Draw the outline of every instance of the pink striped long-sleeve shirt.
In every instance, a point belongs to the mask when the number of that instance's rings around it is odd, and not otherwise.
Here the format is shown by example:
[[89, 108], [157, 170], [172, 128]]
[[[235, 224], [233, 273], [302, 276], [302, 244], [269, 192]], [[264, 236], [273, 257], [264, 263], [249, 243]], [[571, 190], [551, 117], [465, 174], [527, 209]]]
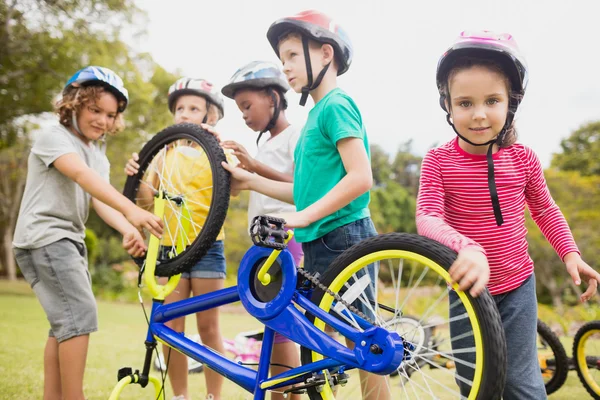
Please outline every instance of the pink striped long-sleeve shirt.
[[533, 262], [527, 251], [525, 219], [525, 204], [529, 209], [532, 217], [561, 259], [568, 253], [578, 250], [565, 218], [551, 196], [545, 181], [540, 161], [532, 150], [520, 144], [501, 149], [494, 155], [495, 177], [504, 222], [502, 226], [496, 226], [488, 185], [486, 156], [467, 153], [459, 147], [457, 138], [431, 151], [423, 158], [416, 215], [418, 232], [447, 246], [458, 252], [468, 246], [486, 253], [490, 268], [490, 280], [487, 287], [493, 295], [508, 292], [520, 286], [533, 272]]

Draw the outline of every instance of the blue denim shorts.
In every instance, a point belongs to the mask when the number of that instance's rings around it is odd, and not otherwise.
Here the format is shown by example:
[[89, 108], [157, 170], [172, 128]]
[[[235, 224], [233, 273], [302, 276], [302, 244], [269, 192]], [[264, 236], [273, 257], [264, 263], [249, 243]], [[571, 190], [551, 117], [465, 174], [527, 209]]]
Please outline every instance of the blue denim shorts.
[[[224, 244], [222, 240], [219, 240], [214, 242], [205, 255], [193, 266], [189, 272], [182, 273], [181, 278], [184, 279], [197, 278], [224, 279], [226, 276], [226, 265], [224, 249]], [[162, 247], [161, 252], [167, 252], [171, 251], [172, 247]]]
[[85, 335], [98, 330], [97, 313], [97, 308], [91, 285], [91, 279], [88, 269], [86, 248], [84, 244], [67, 239], [62, 239], [43, 247], [35, 249], [26, 249], [14, 248], [14, 252], [17, 263], [25, 279], [31, 286], [45, 312], [50, 325], [49, 336], [55, 337], [58, 342], [62, 342], [73, 337]]
[[[304, 269], [312, 274], [319, 273], [321, 280], [331, 264], [341, 253], [363, 240], [378, 235], [370, 216], [339, 227], [321, 237], [309, 242], [302, 243], [304, 255]], [[376, 287], [378, 267], [378, 263], [374, 263], [367, 267], [368, 273], [373, 284], [368, 286], [365, 290], [366, 295], [373, 301], [376, 297]], [[373, 317], [373, 313], [366, 308], [365, 304], [352, 304], [369, 316]], [[358, 278], [364, 275], [363, 269], [356, 274]]]

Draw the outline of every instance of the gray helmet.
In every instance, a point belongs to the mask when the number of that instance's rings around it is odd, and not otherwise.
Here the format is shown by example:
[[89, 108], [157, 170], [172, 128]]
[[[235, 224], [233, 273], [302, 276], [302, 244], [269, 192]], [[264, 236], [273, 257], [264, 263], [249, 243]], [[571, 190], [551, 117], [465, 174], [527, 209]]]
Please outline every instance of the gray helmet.
[[285, 76], [278, 66], [270, 62], [260, 61], [253, 61], [237, 70], [230, 79], [229, 83], [221, 89], [222, 94], [227, 97], [233, 99], [235, 92], [241, 89], [249, 88], [264, 89], [270, 87], [281, 89], [283, 93], [287, 92], [290, 88]]
[[168, 94], [168, 106], [171, 113], [174, 113], [175, 104], [178, 98], [183, 95], [195, 95], [203, 97], [217, 107], [220, 113], [220, 118], [223, 118], [224, 114], [224, 99], [212, 83], [204, 79], [186, 78], [179, 78], [169, 89]]

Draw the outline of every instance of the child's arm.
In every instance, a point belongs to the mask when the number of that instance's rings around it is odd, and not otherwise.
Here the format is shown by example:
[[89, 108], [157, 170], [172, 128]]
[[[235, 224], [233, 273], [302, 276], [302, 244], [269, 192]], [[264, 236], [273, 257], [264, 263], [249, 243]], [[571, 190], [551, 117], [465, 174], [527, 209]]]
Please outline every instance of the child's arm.
[[122, 214], [93, 197], [92, 199], [92, 204], [97, 214], [110, 226], [120, 232], [123, 237], [123, 247], [127, 250], [129, 254], [137, 257], [142, 256], [147, 249], [142, 236], [138, 230], [133, 225], [132, 226]]
[[471, 288], [470, 292], [472, 296], [477, 296], [483, 291], [489, 279], [489, 266], [484, 249], [476, 242], [458, 232], [444, 220], [444, 199], [445, 195], [440, 164], [432, 150], [424, 158], [422, 163], [416, 215], [417, 230], [419, 234], [430, 238], [449, 247], [458, 253], [458, 257], [449, 270], [450, 275], [454, 282], [458, 282], [460, 290], [466, 290]]
[[63, 174], [78, 184], [93, 197], [120, 212], [138, 229], [146, 228], [154, 235], [160, 237], [162, 234], [162, 220], [156, 216], [136, 206], [107, 182], [95, 171], [86, 165], [82, 159], [75, 153], [67, 153], [57, 158], [53, 163], [54, 167]]
[[259, 161], [252, 157], [242, 145], [234, 141], [225, 141], [222, 145], [224, 149], [229, 149], [233, 150], [233, 155], [237, 157], [240, 162], [244, 167], [244, 169], [262, 176], [268, 179], [283, 182], [293, 182], [293, 175], [280, 172]]
[[252, 190], [272, 198], [292, 204], [294, 204], [293, 193], [293, 184], [288, 182], [280, 182], [268, 179], [256, 174], [251, 173], [239, 167], [235, 167], [223, 161], [222, 163], [223, 168], [230, 172], [232, 176], [231, 187], [232, 191], [237, 192], [241, 190]]
[[581, 300], [585, 301], [593, 296], [600, 281], [600, 275], [580, 258], [580, 254], [567, 222], [564, 216], [554, 201], [547, 186], [540, 161], [534, 152], [526, 147], [529, 176], [525, 191], [526, 201], [533, 219], [561, 259], [565, 262], [567, 271], [577, 286], [581, 284], [580, 274], [586, 277], [589, 285], [586, 291], [581, 295]]
[[344, 207], [361, 195], [370, 190], [373, 181], [371, 167], [362, 138], [350, 137], [339, 140], [336, 145], [347, 174], [322, 198], [303, 210], [293, 214], [293, 221], [286, 221], [292, 226], [306, 226], [336, 212]]

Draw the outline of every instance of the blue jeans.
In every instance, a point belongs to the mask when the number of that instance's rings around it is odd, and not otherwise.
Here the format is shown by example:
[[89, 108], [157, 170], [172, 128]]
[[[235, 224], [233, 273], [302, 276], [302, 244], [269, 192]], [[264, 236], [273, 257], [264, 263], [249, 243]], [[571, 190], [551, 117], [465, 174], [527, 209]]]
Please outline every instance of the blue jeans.
[[[537, 301], [535, 289], [535, 278], [533, 274], [524, 281], [520, 287], [509, 292], [493, 296], [501, 317], [507, 344], [507, 370], [506, 383], [503, 394], [503, 400], [518, 400], [522, 399], [535, 400], [547, 398], [546, 392], [537, 355]], [[459, 319], [450, 324], [451, 337], [455, 337], [471, 330], [470, 322], [464, 319]], [[456, 317], [466, 312], [456, 293], [452, 290], [449, 297], [450, 303], [456, 305], [450, 308], [450, 317]], [[453, 341], [453, 347], [460, 349], [474, 347], [473, 337], [468, 334], [468, 337]], [[457, 363], [457, 374], [472, 380], [473, 370]], [[475, 355], [471, 353], [459, 353], [455, 357], [471, 363], [475, 363]], [[459, 382], [462, 394], [467, 396], [470, 388]]]
[[[370, 216], [350, 223], [337, 228], [321, 237], [309, 242], [302, 243], [302, 247], [304, 254], [304, 269], [311, 274], [318, 273], [320, 281], [332, 262], [347, 249], [367, 238], [378, 235]], [[374, 302], [377, 282], [378, 262], [368, 266], [367, 269], [372, 283], [364, 291], [368, 299]], [[368, 316], [374, 318], [373, 314], [365, 304], [361, 303], [357, 300], [352, 304]], [[363, 269], [356, 273], [357, 279], [365, 275], [365, 270]], [[348, 284], [353, 284], [351, 279]]]

